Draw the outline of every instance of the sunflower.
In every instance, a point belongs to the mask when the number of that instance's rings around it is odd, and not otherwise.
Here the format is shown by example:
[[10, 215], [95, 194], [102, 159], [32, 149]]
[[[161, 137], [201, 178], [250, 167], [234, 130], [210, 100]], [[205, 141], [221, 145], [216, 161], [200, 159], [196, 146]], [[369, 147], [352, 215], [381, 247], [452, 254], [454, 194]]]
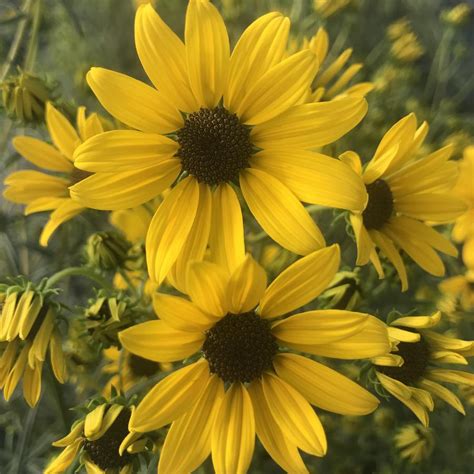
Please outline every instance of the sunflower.
[[15, 150], [27, 160], [39, 167], [59, 174], [48, 174], [34, 170], [23, 170], [14, 172], [7, 177], [4, 182], [7, 187], [3, 194], [6, 199], [19, 204], [26, 204], [25, 215], [45, 211], [51, 211], [50, 218], [44, 227], [40, 237], [40, 244], [46, 247], [51, 236], [60, 225], [83, 211], [85, 207], [71, 199], [68, 187], [84, 179], [90, 174], [75, 167], [73, 155], [75, 149], [82, 141], [105, 130], [97, 114], [93, 113], [86, 118], [85, 107], [79, 107], [77, 113], [77, 132], [64, 115], [55, 108], [51, 103], [47, 103], [46, 110], [46, 125], [54, 146], [36, 138], [27, 136], [16, 136], [12, 143]]
[[400, 248], [422, 268], [429, 273], [438, 276], [443, 276], [445, 272], [444, 264], [435, 250], [451, 256], [457, 256], [457, 249], [443, 236], [425, 222], [444, 223], [453, 221], [465, 211], [465, 204], [451, 192], [457, 178], [457, 164], [449, 160], [451, 149], [450, 145], [418, 159], [416, 155], [429, 129], [425, 121], [418, 129], [415, 114], [409, 114], [389, 129], [381, 141], [374, 155], [363, 171], [359, 156], [354, 151], [345, 152], [340, 158], [357, 172], [365, 186], [368, 194], [368, 202], [363, 212], [351, 212], [350, 218], [357, 244], [357, 265], [364, 265], [371, 261], [382, 279], [384, 274], [376, 249], [379, 248], [395, 267], [402, 282], [402, 292], [409, 288], [406, 269], [399, 252]]
[[185, 289], [186, 265], [190, 260], [201, 260], [209, 243], [218, 263], [231, 267], [245, 255], [241, 239], [243, 224], [241, 205], [235, 190], [239, 188], [248, 207], [265, 232], [280, 245], [299, 255], [305, 255], [325, 245], [324, 237], [300, 201], [362, 211], [367, 198], [365, 189], [353, 172], [334, 159], [309, 150], [331, 143], [352, 129], [365, 115], [368, 106], [364, 98], [351, 96], [324, 103], [302, 103], [317, 71], [317, 62], [313, 51], [305, 50], [287, 57], [286, 46], [290, 21], [278, 13], [270, 13], [259, 18], [244, 31], [231, 55], [226, 27], [217, 9], [208, 0], [190, 0], [187, 8], [184, 43], [163, 21], [151, 5], [142, 6], [137, 11], [135, 23], [135, 41], [141, 63], [156, 89], [123, 74], [100, 68], [92, 68], [87, 77], [88, 83], [101, 103], [111, 114], [134, 130], [112, 131], [93, 137], [75, 151], [76, 167], [96, 174], [71, 187], [72, 196], [87, 207], [110, 210], [134, 207], [153, 198], [172, 185], [171, 190], [153, 217], [147, 236], [146, 249], [148, 268], [152, 280], [161, 283], [172, 269], [179, 289]]
[[358, 73], [364, 65], [360, 63], [353, 64], [345, 69], [346, 64], [350, 58], [353, 51], [351, 47], [346, 49], [331, 62], [328, 57], [329, 43], [329, 38], [328, 34], [324, 28], [320, 27], [315, 35], [309, 40], [305, 37], [303, 41], [302, 49], [308, 49], [314, 52], [319, 63], [320, 67], [311, 88], [310, 100], [315, 102], [323, 100], [327, 101], [336, 97], [347, 96], [365, 97], [373, 88], [373, 84], [369, 82], [360, 82], [347, 87], [349, 83]]
[[161, 381], [144, 397], [130, 421], [130, 428], [144, 433], [172, 423], [161, 453], [158, 472], [193, 472], [211, 453], [216, 473], [245, 472], [251, 462], [256, 432], [266, 450], [281, 467], [290, 472], [307, 472], [297, 448], [317, 456], [326, 454], [327, 445], [324, 429], [310, 404], [332, 412], [347, 415], [365, 415], [376, 409], [378, 400], [354, 382], [322, 364], [303, 356], [284, 351], [285, 347], [310, 354], [345, 359], [356, 359], [382, 353], [390, 347], [385, 324], [368, 314], [334, 310], [316, 310], [281, 318], [319, 295], [333, 278], [338, 268], [340, 259], [338, 246], [334, 245], [314, 252], [292, 264], [276, 278], [268, 288], [264, 270], [248, 255], [230, 276], [224, 267], [208, 262], [193, 262], [188, 273], [190, 301], [180, 297], [157, 293], [154, 297], [154, 309], [161, 319], [137, 325], [118, 334], [123, 345], [131, 353], [157, 361], [177, 361], [199, 355], [197, 361], [176, 371]]
[[45, 291], [24, 280], [20, 280], [10, 286], [0, 285], [0, 388], [4, 393], [4, 397], [8, 402], [19, 382], [23, 377], [23, 395], [28, 404], [32, 407], [36, 405], [41, 395], [41, 381], [43, 365], [49, 348], [51, 365], [55, 377], [60, 383], [64, 383], [67, 379], [65, 360], [62, 349], [60, 334], [56, 326], [56, 321], [58, 306], [51, 298], [54, 292]]
[[395, 446], [400, 451], [399, 453], [401, 458], [407, 459], [412, 463], [418, 463], [428, 458], [432, 453], [434, 445], [434, 440], [432, 430], [417, 423], [406, 425], [400, 428], [394, 437]]
[[112, 387], [122, 392], [126, 392], [139, 382], [149, 377], [151, 377], [161, 372], [167, 372], [172, 370], [172, 364], [168, 363], [160, 363], [129, 353], [123, 349], [120, 350], [113, 346], [103, 351], [104, 359], [109, 362], [102, 368], [102, 372], [110, 376], [102, 392], [106, 395], [110, 395]]
[[58, 474], [66, 472], [79, 456], [80, 464], [84, 466], [88, 474], [131, 474], [137, 471], [137, 454], [148, 449], [149, 440], [138, 433], [130, 432], [128, 428], [128, 422], [136, 407], [127, 402], [121, 397], [115, 397], [109, 401], [103, 399], [91, 401], [86, 408], [87, 414], [81, 419], [76, 421], [73, 425], [70, 433], [63, 438], [54, 442], [52, 446], [64, 448], [62, 452], [45, 468], [44, 474]]
[[374, 359], [376, 377], [384, 389], [408, 407], [426, 427], [429, 423], [428, 412], [433, 410], [434, 406], [432, 395], [444, 401], [461, 413], [465, 414], [462, 404], [457, 396], [438, 382], [444, 382], [462, 385], [474, 385], [474, 374], [462, 371], [442, 368], [437, 365], [442, 363], [468, 365], [466, 358], [474, 355], [473, 342], [453, 338], [436, 332], [430, 329], [438, 324], [442, 313], [438, 312], [430, 316], [411, 316], [401, 317], [392, 322], [389, 328], [389, 335], [395, 342], [395, 346], [391, 353]]

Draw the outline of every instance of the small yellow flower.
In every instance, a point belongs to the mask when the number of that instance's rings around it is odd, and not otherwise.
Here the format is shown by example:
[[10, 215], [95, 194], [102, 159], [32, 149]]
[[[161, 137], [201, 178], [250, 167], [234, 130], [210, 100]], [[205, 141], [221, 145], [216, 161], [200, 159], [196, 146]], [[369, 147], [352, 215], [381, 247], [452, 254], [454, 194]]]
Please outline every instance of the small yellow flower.
[[43, 230], [40, 237], [40, 245], [46, 246], [51, 236], [60, 225], [83, 211], [85, 207], [72, 200], [68, 187], [83, 180], [91, 174], [75, 167], [73, 155], [74, 151], [84, 140], [104, 131], [103, 125], [98, 115], [94, 113], [86, 117], [85, 107], [79, 107], [77, 114], [77, 123], [78, 133], [63, 114], [56, 109], [52, 104], [48, 103], [46, 107], [46, 124], [54, 146], [36, 138], [25, 136], [18, 136], [13, 139], [13, 146], [17, 152], [34, 165], [57, 174], [48, 174], [34, 170], [27, 170], [17, 171], [9, 175], [4, 182], [6, 186], [3, 196], [14, 203], [26, 204], [25, 215], [45, 211], [51, 211], [50, 217]]
[[449, 10], [443, 10], [441, 14], [441, 18], [448, 23], [455, 25], [460, 25], [466, 22], [472, 12], [472, 6], [467, 3], [463, 2], [455, 6]]
[[419, 424], [410, 424], [402, 427], [397, 433], [394, 438], [395, 446], [399, 449], [401, 458], [408, 459], [411, 463], [418, 463], [428, 458], [432, 453], [434, 445], [434, 439], [431, 429]]
[[179, 361], [201, 354], [198, 360], [169, 375], [148, 392], [131, 418], [130, 428], [142, 432], [158, 429], [171, 423], [160, 457], [158, 473], [192, 472], [200, 466], [211, 452], [215, 471], [219, 474], [246, 472], [251, 461], [256, 434], [272, 458], [287, 472], [307, 472], [297, 448], [316, 456], [324, 456], [327, 449], [325, 432], [311, 404], [332, 412], [347, 415], [365, 415], [376, 409], [379, 400], [354, 382], [328, 367], [309, 358], [288, 352], [286, 348], [311, 354], [342, 359], [358, 359], [384, 353], [390, 346], [385, 325], [371, 315], [340, 310], [316, 310], [285, 317], [297, 308], [307, 304], [325, 289], [336, 273], [340, 261], [338, 245], [333, 245], [310, 254], [291, 265], [278, 276], [268, 288], [265, 271], [248, 255], [230, 275], [225, 268], [209, 262], [192, 263], [188, 272], [190, 301], [183, 298], [159, 293], [154, 295], [154, 309], [161, 319], [137, 325], [120, 333], [121, 344], [130, 352], [154, 361]]
[[424, 270], [436, 276], [443, 276], [445, 272], [444, 264], [435, 250], [451, 256], [457, 256], [457, 250], [451, 242], [431, 227], [431, 223], [442, 223], [451, 222], [464, 213], [466, 205], [451, 192], [458, 176], [457, 163], [449, 160], [452, 147], [448, 146], [420, 158], [417, 154], [428, 131], [428, 126], [425, 121], [417, 129], [417, 121], [414, 114], [410, 114], [399, 121], [386, 132], [377, 149], [374, 156], [363, 169], [361, 160], [355, 152], [349, 151], [339, 157], [356, 171], [367, 188], [368, 200], [363, 212], [351, 212], [350, 218], [357, 244], [357, 265], [364, 265], [371, 261], [382, 279], [384, 274], [376, 249], [385, 255], [395, 267], [401, 280], [403, 292], [408, 288], [408, 280], [405, 266], [399, 252], [400, 248]]
[[465, 414], [461, 401], [456, 395], [438, 382], [444, 382], [461, 385], [474, 386], [474, 374], [464, 371], [441, 368], [437, 364], [455, 364], [468, 365], [467, 357], [474, 356], [474, 341], [466, 341], [450, 337], [430, 330], [440, 322], [441, 313], [437, 312], [431, 316], [404, 316], [393, 321], [388, 330], [393, 343], [393, 348], [391, 353], [373, 359], [377, 379], [384, 389], [404, 404], [413, 412], [423, 425], [427, 427], [429, 423], [428, 413], [434, 409], [433, 395], [444, 401], [459, 412]]
[[419, 42], [415, 34], [412, 30], [410, 23], [407, 19], [403, 18], [389, 25], [387, 30], [387, 34], [392, 41], [391, 53], [392, 53], [394, 57], [403, 62], [412, 62], [418, 60], [424, 53], [424, 49]]

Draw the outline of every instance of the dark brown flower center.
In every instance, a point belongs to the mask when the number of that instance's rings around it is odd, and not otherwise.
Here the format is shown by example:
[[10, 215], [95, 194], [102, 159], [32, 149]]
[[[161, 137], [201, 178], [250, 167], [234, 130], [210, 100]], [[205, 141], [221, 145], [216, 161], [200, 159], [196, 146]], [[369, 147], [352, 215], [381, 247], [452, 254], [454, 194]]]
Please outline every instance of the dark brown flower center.
[[275, 338], [271, 332], [269, 322], [252, 312], [238, 314], [228, 314], [207, 332], [202, 351], [209, 364], [211, 373], [215, 373], [225, 382], [249, 382], [261, 376], [263, 372], [271, 368], [273, 358], [278, 348]]
[[149, 377], [157, 373], [160, 369], [159, 363], [141, 357], [134, 354], [129, 354], [128, 360], [128, 364], [130, 369], [134, 376], [139, 377]]
[[400, 367], [393, 367], [377, 366], [377, 370], [382, 373], [405, 384], [413, 384], [420, 380], [423, 376], [428, 365], [430, 354], [429, 347], [422, 337], [421, 337], [420, 341], [414, 343], [400, 342], [398, 346], [398, 351], [394, 354], [401, 356], [405, 363]]
[[368, 229], [372, 229], [379, 230], [389, 221], [394, 209], [393, 196], [389, 186], [384, 180], [379, 179], [366, 186], [366, 188], [368, 195], [368, 204], [362, 215], [364, 226]]
[[202, 108], [197, 112], [188, 115], [183, 126], [177, 133], [177, 140], [180, 146], [177, 155], [181, 160], [183, 169], [193, 176], [200, 182], [212, 185], [236, 180], [240, 171], [249, 166], [248, 161], [252, 153], [252, 144], [250, 140], [250, 128], [242, 124], [236, 114], [231, 113], [221, 106], [212, 109]]
[[84, 443], [84, 449], [88, 454], [92, 462], [103, 470], [110, 469], [116, 469], [121, 468], [131, 462], [131, 455], [125, 452], [122, 457], [118, 454], [120, 445], [124, 439], [129, 433], [128, 424], [131, 414], [130, 409], [124, 408], [110, 427], [101, 438], [93, 441], [87, 440]]

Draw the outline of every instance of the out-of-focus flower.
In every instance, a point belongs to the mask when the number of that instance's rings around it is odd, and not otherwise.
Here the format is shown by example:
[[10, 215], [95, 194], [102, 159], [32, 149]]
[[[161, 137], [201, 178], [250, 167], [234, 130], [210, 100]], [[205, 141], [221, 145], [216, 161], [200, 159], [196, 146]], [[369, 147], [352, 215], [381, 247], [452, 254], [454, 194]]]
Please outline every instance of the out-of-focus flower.
[[62, 349], [61, 337], [57, 327], [57, 317], [59, 306], [54, 300], [55, 290], [49, 290], [45, 288], [46, 279], [37, 286], [23, 278], [19, 278], [10, 285], [0, 285], [0, 389], [3, 389], [5, 399], [9, 400], [21, 379], [23, 379], [23, 395], [30, 406], [36, 405], [41, 394], [42, 371], [48, 349], [52, 368], [56, 378], [60, 383], [64, 383], [67, 377], [65, 360]]
[[454, 407], [459, 413], [466, 414], [462, 404], [456, 395], [438, 382], [444, 382], [461, 385], [474, 385], [474, 374], [464, 371], [441, 368], [437, 364], [468, 364], [466, 357], [474, 356], [473, 342], [454, 338], [434, 331], [430, 329], [438, 324], [442, 314], [438, 312], [431, 316], [402, 316], [393, 321], [388, 330], [393, 343], [393, 348], [390, 354], [374, 358], [375, 372], [378, 381], [384, 389], [408, 407], [426, 427], [429, 423], [428, 412], [433, 411], [434, 407], [433, 395]]
[[395, 446], [399, 451], [400, 457], [407, 459], [412, 463], [418, 463], [428, 458], [432, 453], [434, 445], [434, 438], [432, 432], [432, 430], [418, 423], [406, 425], [400, 428], [394, 438]]
[[353, 0], [314, 0], [313, 3], [315, 11], [324, 18], [326, 18], [339, 12], [346, 8]]
[[101, 231], [93, 234], [88, 238], [85, 249], [86, 256], [89, 264], [103, 270], [115, 270], [124, 266], [128, 257], [128, 253], [132, 245], [129, 241], [125, 239], [121, 233], [114, 231]]
[[461, 304], [461, 308], [467, 311], [474, 309], [474, 270], [469, 270], [463, 275], [458, 275], [447, 279], [440, 283], [439, 287], [442, 292], [458, 300]]
[[472, 6], [464, 2], [459, 4], [448, 10], [443, 10], [440, 15], [442, 20], [449, 24], [456, 25], [460, 25], [466, 22], [472, 11]]
[[410, 23], [407, 19], [403, 18], [391, 24], [387, 30], [387, 34], [392, 41], [391, 52], [394, 57], [403, 62], [413, 62], [420, 58], [424, 53], [424, 49], [420, 43], [416, 35], [412, 30]]
[[361, 297], [361, 287], [359, 277], [356, 272], [343, 271], [337, 273], [325, 292], [320, 296], [323, 298], [327, 298], [330, 300], [327, 305], [329, 308], [340, 309], [354, 310], [360, 301]]
[[423, 157], [418, 157], [417, 153], [429, 130], [426, 121], [417, 128], [417, 121], [414, 114], [409, 114], [390, 128], [383, 137], [373, 157], [363, 170], [361, 160], [357, 153], [350, 151], [339, 156], [360, 176], [366, 187], [368, 198], [365, 208], [362, 213], [354, 212], [350, 214], [350, 220], [353, 227], [357, 245], [357, 265], [364, 265], [372, 261], [381, 279], [385, 275], [375, 248], [379, 248], [395, 267], [401, 280], [403, 292], [408, 288], [408, 280], [405, 266], [399, 252], [400, 248], [424, 270], [436, 276], [443, 276], [446, 268], [435, 250], [455, 257], [458, 252], [452, 243], [426, 223], [431, 222], [441, 223], [452, 222], [465, 211], [465, 203], [451, 192], [458, 176], [457, 163], [449, 160], [451, 153], [451, 147], [445, 147]]

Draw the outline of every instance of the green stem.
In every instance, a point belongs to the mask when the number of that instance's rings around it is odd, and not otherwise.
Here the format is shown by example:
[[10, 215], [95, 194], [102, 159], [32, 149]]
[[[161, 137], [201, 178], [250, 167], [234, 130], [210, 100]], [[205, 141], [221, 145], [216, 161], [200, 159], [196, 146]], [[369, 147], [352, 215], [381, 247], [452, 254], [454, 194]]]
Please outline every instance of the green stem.
[[71, 276], [82, 276], [94, 281], [100, 285], [103, 289], [111, 290], [112, 288], [109, 282], [104, 278], [100, 275], [96, 273], [93, 269], [85, 267], [69, 267], [54, 274], [49, 278], [47, 283], [46, 288], [51, 288], [55, 286], [61, 279]]
[[253, 243], [258, 242], [265, 239], [269, 235], [265, 232], [263, 231], [256, 234], [251, 234], [247, 237], [247, 241]]
[[124, 280], [131, 291], [135, 292], [136, 290], [136, 288], [132, 281], [128, 275], [126, 271], [121, 268], [120, 270], [119, 268], [119, 273]]
[[47, 372], [49, 385], [51, 390], [50, 391], [56, 403], [58, 410], [59, 415], [62, 423], [62, 431], [67, 432], [70, 424], [68, 418], [68, 412], [65, 406], [63, 398], [61, 389], [59, 383], [55, 377], [50, 364], [48, 364], [48, 370]]
[[24, 69], [29, 72], [31, 72], [36, 56], [37, 49], [38, 45], [38, 35], [41, 22], [42, 0], [36, 0], [32, 8], [32, 29], [30, 38], [28, 44], [27, 51], [24, 62]]
[[13, 472], [16, 474], [20, 474], [24, 472], [25, 466], [22, 461], [32, 432], [38, 411], [38, 404], [28, 412], [21, 437], [18, 451], [17, 460], [16, 466]]

